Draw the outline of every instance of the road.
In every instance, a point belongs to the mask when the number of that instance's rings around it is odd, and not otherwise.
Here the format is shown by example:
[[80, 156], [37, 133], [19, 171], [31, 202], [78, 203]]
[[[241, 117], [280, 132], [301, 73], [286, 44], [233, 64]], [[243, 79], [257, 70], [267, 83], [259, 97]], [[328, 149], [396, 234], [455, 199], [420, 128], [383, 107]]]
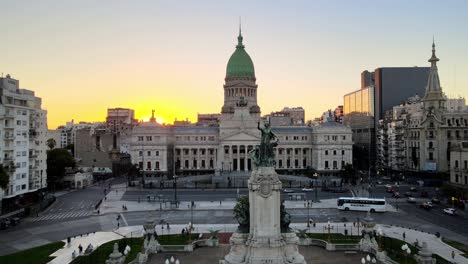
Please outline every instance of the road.
[[[148, 212], [127, 212], [119, 214], [114, 213], [103, 215], [89, 215], [103, 194], [103, 186], [96, 186], [90, 188], [69, 193], [59, 197], [54, 205], [36, 219], [25, 220], [18, 226], [5, 230], [0, 230], [0, 242], [3, 246], [0, 250], [1, 255], [36, 246], [53, 241], [65, 239], [70, 236], [75, 236], [103, 230], [108, 231], [116, 228], [118, 214], [120, 226], [143, 225], [148, 217]], [[418, 204], [408, 204], [405, 198], [391, 199], [384, 186], [378, 186], [372, 189], [371, 196], [386, 197], [389, 202], [398, 205], [398, 212], [377, 213], [373, 215], [377, 223], [399, 225], [432, 233], [439, 232], [444, 236], [468, 243], [468, 227], [466, 223], [468, 216], [463, 212], [454, 217], [442, 214], [443, 205], [438, 205], [432, 210], [428, 211], [419, 208]], [[158, 222], [163, 220], [172, 224], [185, 224], [191, 221], [195, 224], [212, 224], [235, 223], [231, 210], [200, 210], [166, 211], [155, 211], [155, 217]], [[318, 222], [330, 221], [334, 223], [344, 221], [354, 222], [365, 218], [365, 212], [341, 211], [334, 209], [288, 209], [293, 223], [305, 223], [309, 217]], [[184, 190], [178, 190], [179, 199], [199, 201], [204, 200], [234, 200], [237, 196], [237, 189], [221, 190]], [[127, 191], [121, 199], [128, 200], [136, 200], [149, 194], [162, 194], [168, 199], [173, 198], [173, 190], [156, 190]], [[317, 192], [320, 199], [352, 195], [349, 193], [333, 193]], [[403, 194], [411, 186], [402, 186], [398, 189]], [[315, 192], [308, 192], [306, 198], [311, 199], [315, 197]], [[430, 192], [430, 197], [435, 194], [435, 190], [428, 187], [426, 191]], [[239, 195], [247, 194], [247, 189], [239, 190]], [[282, 194], [284, 199], [286, 194]], [[354, 229], [353, 233], [358, 231]]]

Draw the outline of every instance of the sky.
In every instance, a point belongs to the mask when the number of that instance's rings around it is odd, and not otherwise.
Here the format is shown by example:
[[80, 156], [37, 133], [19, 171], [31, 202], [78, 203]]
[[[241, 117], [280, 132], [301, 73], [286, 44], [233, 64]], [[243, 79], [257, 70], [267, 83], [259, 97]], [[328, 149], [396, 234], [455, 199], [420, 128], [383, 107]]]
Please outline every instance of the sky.
[[149, 118], [153, 108], [158, 122], [170, 123], [187, 118], [194, 122], [198, 113], [219, 113], [223, 103], [223, 87], [227, 61], [234, 51], [237, 40], [240, 16], [246, 50], [254, 62], [258, 87], [257, 98], [263, 114], [281, 110], [285, 106], [293, 107], [302, 106], [305, 110], [307, 119], [313, 119], [325, 111], [343, 103], [343, 95], [360, 88], [360, 72], [382, 67], [428, 66], [433, 36], [435, 38], [441, 84], [448, 97], [468, 97], [468, 36], [466, 32], [468, 1], [399, 0], [385, 1], [344, 0], [292, 1], [214, 1], [136, 0], [132, 1], [106, 0], [95, 1], [41, 0], [0, 0], [0, 71], [20, 81], [20, 87], [32, 90], [42, 99], [43, 106], [48, 112], [48, 126], [50, 130], [69, 121], [105, 121], [107, 108], [125, 107], [134, 109], [137, 118]]

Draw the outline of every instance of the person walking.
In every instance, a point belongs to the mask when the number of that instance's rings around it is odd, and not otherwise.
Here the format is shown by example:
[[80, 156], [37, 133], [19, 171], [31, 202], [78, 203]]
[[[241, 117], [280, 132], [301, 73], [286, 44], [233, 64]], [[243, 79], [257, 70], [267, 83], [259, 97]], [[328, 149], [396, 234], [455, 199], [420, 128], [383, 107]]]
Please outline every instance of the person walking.
[[83, 248], [81, 244], [80, 243], [78, 247], [79, 251], [80, 256], [81, 255], [83, 250]]
[[452, 259], [452, 260], [455, 264], [454, 260], [455, 258], [455, 253], [452, 249], [451, 255]]
[[404, 242], [406, 238], [406, 235], [404, 231], [402, 235], [403, 237]]

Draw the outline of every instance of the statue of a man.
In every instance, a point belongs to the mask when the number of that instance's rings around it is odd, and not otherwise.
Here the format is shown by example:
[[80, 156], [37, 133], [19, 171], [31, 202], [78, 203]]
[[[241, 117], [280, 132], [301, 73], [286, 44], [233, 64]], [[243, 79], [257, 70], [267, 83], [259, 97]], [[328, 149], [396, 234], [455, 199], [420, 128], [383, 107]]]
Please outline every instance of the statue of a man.
[[260, 127], [260, 122], [258, 122], [258, 128], [261, 132], [261, 141], [260, 146], [253, 149], [250, 153], [254, 161], [256, 166], [274, 166], [274, 147], [276, 147], [278, 143], [278, 138], [271, 130], [269, 123], [265, 123], [263, 128]]

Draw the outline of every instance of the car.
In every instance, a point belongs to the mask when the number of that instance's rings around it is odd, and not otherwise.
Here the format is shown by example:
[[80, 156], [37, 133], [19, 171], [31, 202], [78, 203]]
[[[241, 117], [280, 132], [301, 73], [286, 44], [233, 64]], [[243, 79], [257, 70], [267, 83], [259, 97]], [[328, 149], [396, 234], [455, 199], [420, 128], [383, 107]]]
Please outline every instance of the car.
[[428, 192], [424, 191], [422, 191], [420, 195], [420, 196], [426, 198], [424, 197], [428, 197]]
[[391, 189], [392, 187], [392, 186], [388, 184], [384, 186], [388, 189]]
[[434, 197], [431, 199], [431, 202], [434, 204], [440, 204], [440, 200], [438, 198]]
[[444, 213], [452, 216], [456, 215], [456, 209], [454, 208], [446, 208], [442, 210], [444, 211]]
[[410, 192], [405, 192], [405, 196], [408, 197], [413, 197], [412, 193]]
[[20, 220], [20, 218], [16, 217], [14, 217], [10, 219], [10, 224], [11, 226], [15, 226], [19, 224]]
[[386, 192], [389, 193], [393, 193], [396, 191], [392, 188], [388, 188]]
[[417, 192], [417, 188], [415, 187], [411, 187], [410, 190], [412, 192]]
[[380, 185], [383, 184], [383, 183], [384, 182], [380, 181], [375, 182]]
[[311, 192], [315, 189], [311, 188], [303, 188], [302, 191], [305, 192]]
[[292, 193], [295, 191], [291, 189], [284, 189], [283, 192], [286, 193]]
[[407, 200], [408, 203], [416, 203], [416, 199], [413, 197], [408, 197]]
[[401, 197], [399, 192], [396, 192], [392, 194], [392, 197], [395, 198], [400, 198]]
[[420, 204], [420, 208], [427, 209], [425, 210], [429, 210], [433, 207], [426, 202], [424, 202]]

